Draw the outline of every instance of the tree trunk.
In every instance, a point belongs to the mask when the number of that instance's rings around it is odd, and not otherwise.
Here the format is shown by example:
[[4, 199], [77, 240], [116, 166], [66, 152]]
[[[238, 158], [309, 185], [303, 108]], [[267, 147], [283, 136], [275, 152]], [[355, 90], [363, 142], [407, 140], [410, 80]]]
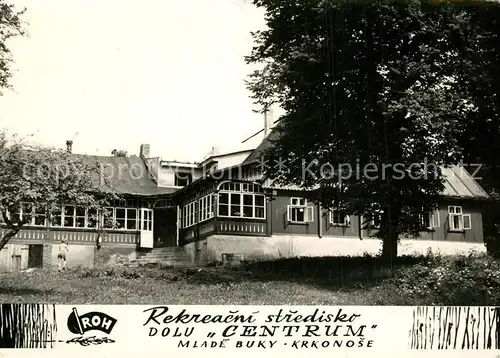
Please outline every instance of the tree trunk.
[[383, 261], [390, 264], [397, 259], [398, 251], [398, 238], [399, 236], [397, 230], [392, 229], [390, 233], [388, 231], [384, 236], [382, 246], [382, 253], [381, 257]]
[[381, 256], [382, 260], [390, 264], [397, 259], [398, 253], [399, 229], [400, 208], [396, 205], [391, 205], [390, 209], [386, 209], [384, 213], [384, 219], [381, 224], [382, 234], [382, 254]]
[[19, 229], [11, 229], [7, 231], [7, 232], [2, 238], [0, 241], [0, 250], [2, 250], [12, 237], [13, 237], [21, 230]]

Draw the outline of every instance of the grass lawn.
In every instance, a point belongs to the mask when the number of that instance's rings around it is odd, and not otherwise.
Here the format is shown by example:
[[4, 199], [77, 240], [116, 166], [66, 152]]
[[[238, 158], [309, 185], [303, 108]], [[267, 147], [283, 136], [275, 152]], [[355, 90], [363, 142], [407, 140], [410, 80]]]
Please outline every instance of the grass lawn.
[[500, 305], [500, 260], [484, 256], [469, 256], [452, 257], [402, 257], [388, 266], [375, 257], [300, 258], [247, 264], [236, 268], [212, 267], [183, 269], [163, 268], [152, 268], [104, 267], [92, 269], [73, 269], [62, 273], [39, 270], [0, 274], [0, 302], [41, 302], [65, 304], [208, 304], [319, 305]]
[[[372, 278], [364, 277], [356, 263], [347, 265], [334, 258], [335, 264], [324, 259], [300, 259], [266, 263], [259, 263], [237, 268], [228, 268], [216, 267], [189, 269], [155, 268], [115, 268], [73, 269], [62, 273], [39, 270], [0, 274], [0, 302], [42, 302], [66, 304], [211, 304], [343, 305], [411, 304], [411, 301], [406, 302], [395, 292], [393, 284], [386, 282], [378, 283]], [[336, 267], [341, 270], [334, 273]], [[353, 276], [353, 267], [357, 274]]]

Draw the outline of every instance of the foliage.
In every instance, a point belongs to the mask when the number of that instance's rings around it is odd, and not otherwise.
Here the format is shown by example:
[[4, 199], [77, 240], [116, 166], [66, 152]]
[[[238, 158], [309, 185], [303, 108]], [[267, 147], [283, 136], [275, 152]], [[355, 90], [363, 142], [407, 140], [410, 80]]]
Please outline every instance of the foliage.
[[2, 93], [2, 89], [9, 88], [9, 81], [12, 75], [11, 72], [11, 65], [13, 61], [11, 52], [7, 45], [8, 40], [15, 37], [24, 35], [23, 25], [21, 17], [26, 10], [18, 11], [16, 10], [14, 5], [8, 3], [4, 0], [0, 0], [0, 96]]
[[459, 138], [460, 145], [464, 148], [464, 162], [469, 164], [472, 172], [479, 169], [475, 177], [480, 184], [496, 202], [484, 206], [483, 215], [483, 224], [485, 239], [489, 253], [497, 257], [500, 256], [500, 198], [500, 158], [498, 154], [500, 150], [500, 83], [500, 49], [498, 45], [500, 41], [500, 18], [497, 6], [482, 6], [469, 8], [470, 20], [469, 30], [464, 38], [464, 49], [461, 53], [460, 60], [456, 61], [457, 85], [462, 87], [462, 92], [468, 94], [468, 100], [472, 109], [467, 113], [466, 130]]
[[31, 144], [14, 136], [9, 136], [4, 132], [0, 132], [0, 214], [7, 228], [0, 241], [1, 250], [13, 236], [37, 214], [47, 217], [52, 216], [61, 210], [62, 204], [84, 207], [96, 211], [109, 204], [109, 201], [116, 198], [113, 190], [106, 182], [101, 186], [102, 170], [97, 162], [91, 163], [78, 156], [62, 151]]
[[418, 265], [402, 269], [396, 274], [395, 283], [399, 293], [411, 299], [418, 299], [426, 298], [427, 304], [440, 305], [468, 305], [472, 306], [495, 305], [500, 304], [500, 261], [484, 255], [471, 254], [467, 256], [451, 257], [444, 257], [436, 256], [425, 264]]
[[[475, 7], [439, 2], [411, 0], [345, 1], [341, 0], [296, 2], [276, 0], [254, 0], [256, 5], [266, 10], [267, 29], [253, 33], [256, 45], [247, 59], [247, 63], [263, 65], [252, 74], [248, 83], [257, 104], [266, 109], [276, 102], [285, 112], [276, 129], [278, 135], [265, 155], [268, 162], [286, 159], [286, 168], [272, 167], [266, 173], [278, 183], [294, 184], [310, 190], [310, 196], [327, 208], [336, 207], [364, 217], [366, 228], [376, 210], [382, 210], [381, 227], [377, 234], [383, 241], [383, 256], [393, 259], [397, 254], [397, 241], [401, 234], [418, 235], [424, 225], [420, 218], [433, 210], [443, 189], [441, 168], [460, 163], [463, 156], [465, 141], [460, 141], [472, 123], [467, 123], [472, 97], [465, 86], [456, 86], [458, 80], [464, 81], [466, 72], [456, 66], [465, 51], [471, 60], [479, 40], [489, 49], [493, 46], [492, 34], [477, 24], [474, 38], [469, 38], [469, 28]], [[493, 5], [490, 10], [498, 17], [499, 6]]]

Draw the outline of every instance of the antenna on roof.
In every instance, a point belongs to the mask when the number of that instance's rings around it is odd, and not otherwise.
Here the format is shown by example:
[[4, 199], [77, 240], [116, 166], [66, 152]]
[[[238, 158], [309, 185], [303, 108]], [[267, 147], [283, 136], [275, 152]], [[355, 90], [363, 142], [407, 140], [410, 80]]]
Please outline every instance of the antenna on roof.
[[[267, 128], [264, 128], [260, 130], [254, 134], [247, 138], [243, 141], [241, 142], [244, 143], [261, 133], [267, 130], [265, 129]], [[280, 118], [273, 123], [275, 124], [281, 121], [283, 119], [281, 118]]]

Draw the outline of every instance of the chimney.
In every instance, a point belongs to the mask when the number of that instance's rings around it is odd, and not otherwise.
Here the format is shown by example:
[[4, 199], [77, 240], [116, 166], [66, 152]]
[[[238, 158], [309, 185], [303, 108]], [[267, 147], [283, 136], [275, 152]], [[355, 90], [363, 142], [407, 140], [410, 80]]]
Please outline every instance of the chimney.
[[267, 109], [264, 113], [264, 138], [267, 137], [271, 130], [274, 124], [273, 111], [272, 109]]
[[72, 148], [73, 142], [72, 140], [68, 140], [67, 139], [66, 144], [67, 153], [72, 153]]
[[150, 145], [148, 144], [142, 144], [140, 147], [140, 157], [144, 159], [148, 159], [150, 156]]
[[211, 150], [211, 155], [218, 155], [219, 153], [219, 148], [217, 146], [213, 146]]

